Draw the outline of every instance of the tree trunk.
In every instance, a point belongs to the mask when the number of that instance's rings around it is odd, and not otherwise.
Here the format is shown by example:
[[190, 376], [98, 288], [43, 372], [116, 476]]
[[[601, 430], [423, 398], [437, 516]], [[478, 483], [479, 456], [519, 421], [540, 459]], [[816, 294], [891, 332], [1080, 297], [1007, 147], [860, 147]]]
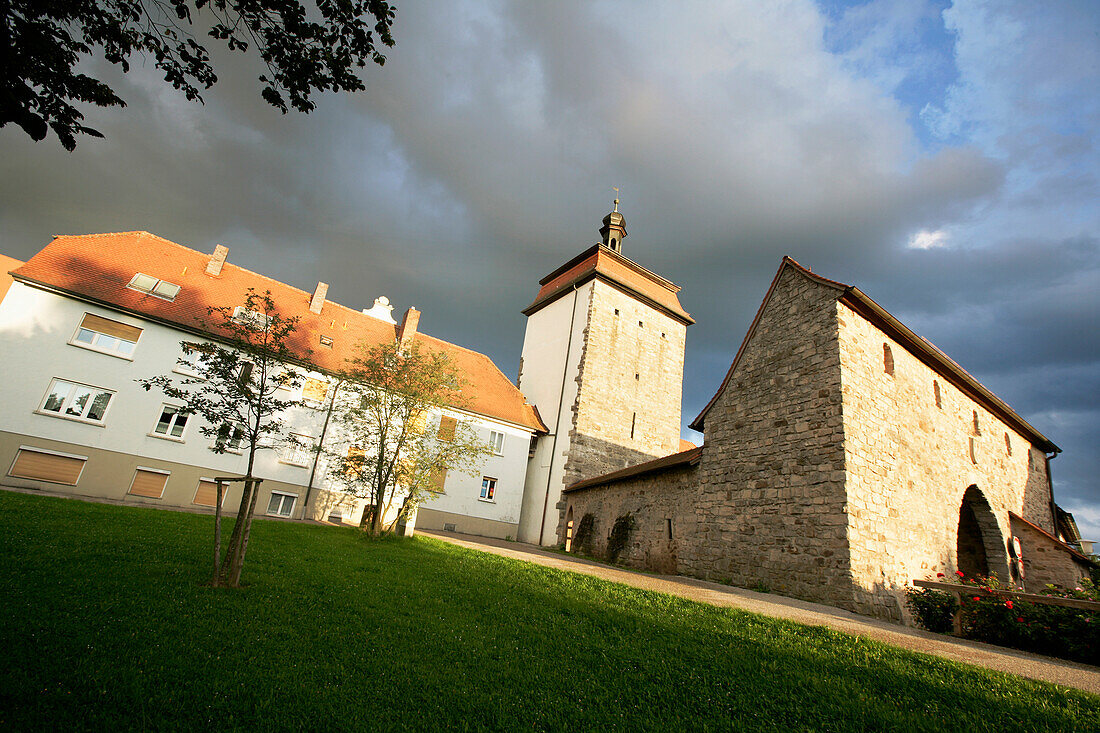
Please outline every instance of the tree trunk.
[[246, 519], [249, 515], [250, 507], [255, 501], [256, 493], [253, 488], [253, 480], [251, 474], [244, 478], [244, 492], [241, 496], [241, 505], [237, 512], [237, 524], [233, 524], [233, 533], [229, 539], [229, 547], [226, 551], [226, 555], [221, 562], [221, 575], [235, 589], [235, 583], [229, 581], [233, 576], [233, 567], [235, 560], [240, 555], [241, 545], [241, 537], [244, 533]]
[[240, 545], [239, 551], [231, 571], [230, 584], [234, 587], [238, 587], [247, 549], [254, 509], [259, 492], [258, 488], [262, 480], [252, 479], [253, 485], [252, 493], [247, 516], [245, 522], [245, 527]]

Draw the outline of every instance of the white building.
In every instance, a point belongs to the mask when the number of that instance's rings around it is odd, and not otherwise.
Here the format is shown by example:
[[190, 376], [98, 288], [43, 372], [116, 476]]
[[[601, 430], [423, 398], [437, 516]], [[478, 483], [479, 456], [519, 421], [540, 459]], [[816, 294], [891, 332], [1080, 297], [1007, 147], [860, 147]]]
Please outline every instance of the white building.
[[[157, 391], [146, 391], [134, 380], [179, 371], [180, 341], [212, 336], [200, 323], [208, 307], [241, 305], [248, 288], [270, 292], [281, 314], [301, 318], [294, 345], [317, 367], [293, 395], [301, 403], [284, 416], [293, 434], [308, 447], [322, 439], [331, 385], [326, 374], [341, 369], [358, 341], [370, 344], [415, 339], [421, 348], [445, 352], [468, 380], [466, 408], [434, 417], [443, 430], [461, 420], [496, 450], [476, 475], [448, 474], [441, 494], [421, 509], [418, 525], [501, 536], [516, 536], [531, 439], [546, 429], [516, 387], [485, 356], [417, 332], [419, 313], [411, 308], [398, 326], [381, 301], [367, 314], [325, 300], [327, 286], [321, 282], [312, 295], [228, 263], [224, 246], [209, 256], [144, 232], [123, 233], [58, 237], [25, 264], [9, 259], [2, 263], [14, 280], [0, 296], [0, 467], [3, 485], [69, 492], [145, 504], [213, 508], [213, 477], [244, 474], [246, 457], [239, 452], [215, 453], [192, 417], [188, 419]], [[330, 489], [323, 457], [315, 461], [316, 451], [288, 444], [259, 452], [254, 474], [263, 480], [257, 512], [282, 517], [359, 522], [365, 502]], [[222, 506], [232, 511], [239, 503], [241, 486], [232, 487]]]

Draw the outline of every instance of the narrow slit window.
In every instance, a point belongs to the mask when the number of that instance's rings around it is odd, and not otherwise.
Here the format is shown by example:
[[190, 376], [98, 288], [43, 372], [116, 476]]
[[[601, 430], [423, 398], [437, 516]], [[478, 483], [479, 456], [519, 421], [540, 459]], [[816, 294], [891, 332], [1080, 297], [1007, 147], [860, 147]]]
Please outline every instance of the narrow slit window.
[[973, 412], [973, 434], [977, 436], [981, 435], [980, 425], [978, 413], [975, 409]]
[[666, 518], [667, 539], [672, 540], [673, 538], [673, 520], [670, 518]]
[[883, 348], [884, 370], [887, 375], [893, 376], [895, 372], [894, 358], [893, 357], [891, 348], [888, 344], [884, 344]]
[[1006, 431], [1004, 437], [1006, 449], [1007, 456], [1012, 456], [1012, 448], [1010, 436]]
[[942, 402], [940, 384], [939, 386], [938, 380], [933, 380], [933, 387], [935, 403], [936, 407], [942, 409]]
[[637, 412], [632, 413], [632, 417], [630, 433], [630, 438], [634, 440], [635, 432]]

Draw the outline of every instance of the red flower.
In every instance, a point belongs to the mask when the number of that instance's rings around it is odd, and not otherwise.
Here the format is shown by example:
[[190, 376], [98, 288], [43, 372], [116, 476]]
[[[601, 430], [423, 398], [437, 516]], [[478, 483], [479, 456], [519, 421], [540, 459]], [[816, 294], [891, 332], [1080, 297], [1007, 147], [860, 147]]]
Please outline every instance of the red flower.
[[1022, 622], [1021, 623], [1024, 621], [1023, 617], [1019, 617], [1015, 620], [1018, 622]]
[[956, 575], [961, 578], [965, 578], [965, 574], [961, 571], [956, 571]]
[[980, 597], [978, 596], [974, 596], [973, 599], [975, 601], [980, 601]]
[[1010, 600], [1006, 600], [1005, 604], [1006, 608], [1010, 609], [1010, 611], [1013, 607], [1013, 602]]
[[946, 576], [942, 573], [937, 573], [937, 577], [942, 578]]

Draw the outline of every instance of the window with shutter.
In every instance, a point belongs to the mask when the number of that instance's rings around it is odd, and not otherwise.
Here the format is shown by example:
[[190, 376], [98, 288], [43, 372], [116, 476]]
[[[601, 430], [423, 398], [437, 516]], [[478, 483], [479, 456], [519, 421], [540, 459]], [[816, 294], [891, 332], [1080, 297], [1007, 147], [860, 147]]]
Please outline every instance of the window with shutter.
[[437, 436], [438, 439], [444, 441], [451, 441], [454, 439], [457, 422], [456, 418], [446, 416], [442, 416], [439, 429]]
[[327, 383], [320, 379], [307, 378], [303, 384], [302, 397], [306, 402], [322, 403], [325, 399], [327, 395], [328, 387]]
[[7, 475], [14, 477], [38, 480], [67, 485], [76, 485], [87, 461], [86, 457], [36, 450], [29, 447], [21, 446]]
[[135, 473], [130, 489], [128, 493], [148, 498], [161, 498], [168, 478], [170, 474], [156, 469], [138, 468]]
[[77, 346], [124, 358], [130, 358], [143, 329], [95, 315], [86, 313], [70, 343]]
[[[216, 507], [217, 489], [216, 482], [208, 479], [200, 479], [196, 491], [193, 501], [193, 504], [201, 506]], [[223, 484], [222, 504], [224, 505], [226, 495], [229, 487], [227, 484]]]

